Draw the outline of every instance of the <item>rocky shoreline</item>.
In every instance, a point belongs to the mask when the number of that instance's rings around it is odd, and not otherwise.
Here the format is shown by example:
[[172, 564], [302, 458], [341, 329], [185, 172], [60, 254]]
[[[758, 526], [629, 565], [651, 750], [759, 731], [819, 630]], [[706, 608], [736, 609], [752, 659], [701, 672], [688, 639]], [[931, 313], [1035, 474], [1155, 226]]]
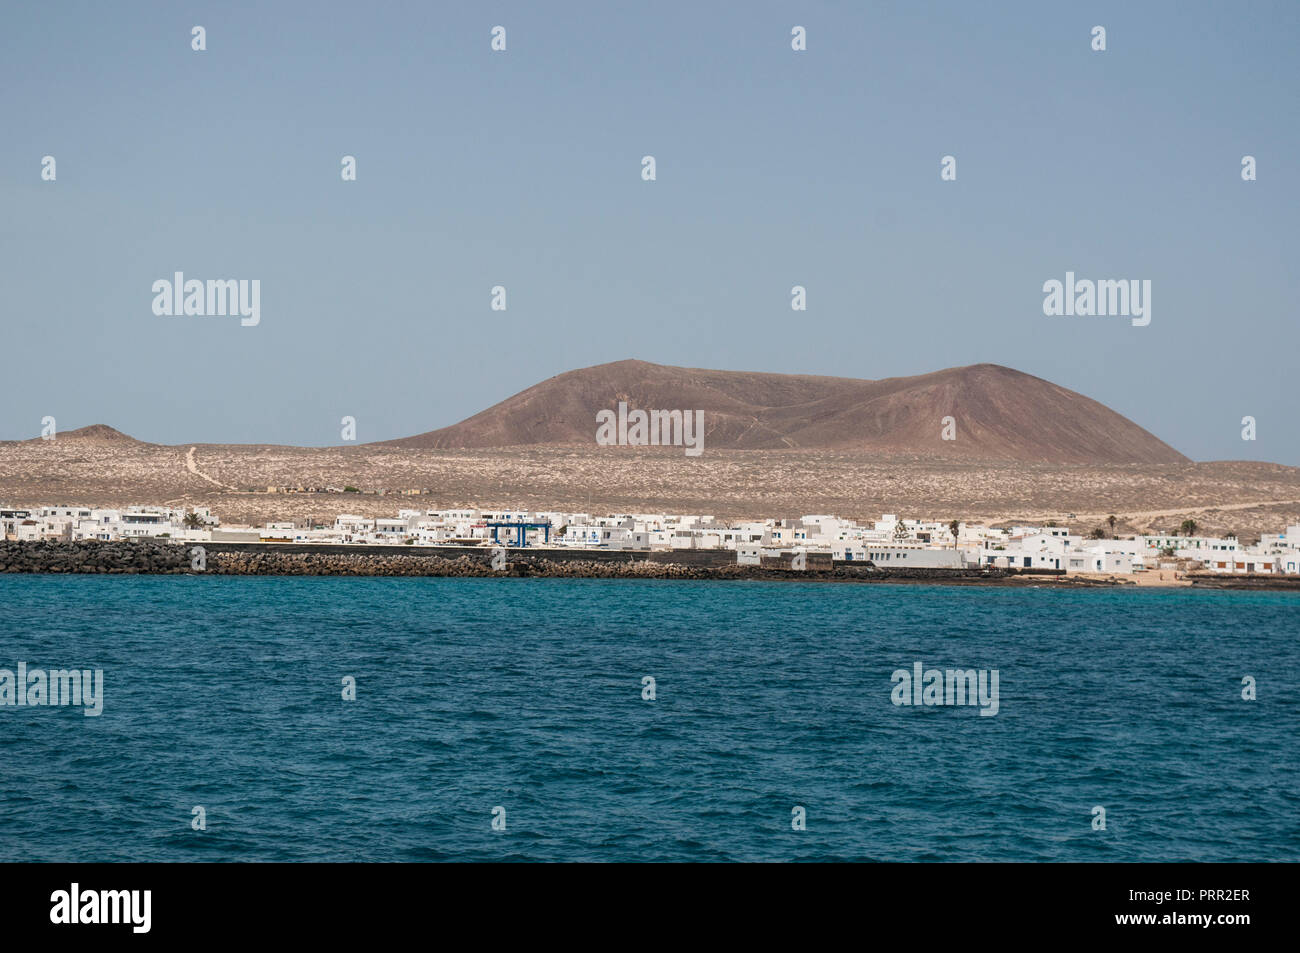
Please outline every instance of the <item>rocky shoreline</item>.
[[[156, 539], [120, 541], [0, 541], [0, 573], [77, 574], [199, 574], [257, 576], [483, 577], [491, 576], [612, 579], [829, 581], [1082, 588], [1134, 585], [1132, 580], [1029, 574], [997, 569], [886, 569], [820, 560], [802, 571], [775, 565], [739, 565], [716, 553], [705, 563], [698, 555], [665, 553], [645, 554], [507, 550], [504, 567], [493, 569], [492, 550], [486, 547], [467, 550], [399, 552], [396, 546], [377, 552], [336, 547], [314, 551], [300, 547], [186, 543]], [[1262, 577], [1241, 578], [1219, 577], [1192, 583], [1207, 588], [1262, 589], [1300, 589], [1300, 580]], [[203, 559], [196, 561], [195, 554], [201, 547]]]
[[[906, 572], [850, 568], [811, 568], [805, 571], [727, 564], [699, 565], [632, 557], [585, 559], [578, 552], [554, 559], [554, 554], [507, 550], [503, 568], [493, 569], [492, 550], [484, 546], [480, 552], [369, 552], [359, 547], [343, 553], [336, 547], [314, 552], [272, 545], [259, 548], [173, 542], [150, 539], [112, 542], [80, 541], [0, 542], [0, 572], [58, 574], [175, 574], [332, 576], [521, 577], [708, 579], [822, 579], [909, 578], [917, 582], [929, 578], [923, 569]], [[976, 582], [986, 576], [982, 571], [948, 571]], [[194, 555], [201, 548], [201, 569]]]
[[[584, 558], [582, 553], [506, 551], [504, 568], [494, 569], [490, 548], [468, 552], [394, 552], [340, 551], [338, 546], [319, 552], [271, 545], [255, 548], [146, 539], [114, 542], [81, 541], [0, 542], [0, 572], [58, 574], [175, 574], [483, 577], [494, 576], [576, 578], [743, 579], [796, 579], [981, 583], [1007, 581], [1042, 583], [1042, 577], [1016, 577], [1001, 570], [886, 570], [819, 563], [801, 571], [782, 568], [738, 565], [731, 561], [705, 564], [670, 561], [671, 557], [651, 559], [621, 553], [616, 560], [601, 552], [601, 558]], [[197, 548], [202, 548], [201, 569], [194, 559]]]

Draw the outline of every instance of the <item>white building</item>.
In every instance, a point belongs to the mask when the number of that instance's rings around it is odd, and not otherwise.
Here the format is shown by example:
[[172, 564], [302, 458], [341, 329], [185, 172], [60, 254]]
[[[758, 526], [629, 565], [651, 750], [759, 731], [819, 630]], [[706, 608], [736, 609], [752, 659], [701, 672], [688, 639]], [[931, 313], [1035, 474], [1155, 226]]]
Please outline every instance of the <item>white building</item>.
[[921, 546], [864, 543], [860, 544], [845, 544], [831, 548], [832, 559], [848, 562], [869, 562], [879, 568], [961, 569], [965, 565], [961, 551], [951, 548], [932, 548]]

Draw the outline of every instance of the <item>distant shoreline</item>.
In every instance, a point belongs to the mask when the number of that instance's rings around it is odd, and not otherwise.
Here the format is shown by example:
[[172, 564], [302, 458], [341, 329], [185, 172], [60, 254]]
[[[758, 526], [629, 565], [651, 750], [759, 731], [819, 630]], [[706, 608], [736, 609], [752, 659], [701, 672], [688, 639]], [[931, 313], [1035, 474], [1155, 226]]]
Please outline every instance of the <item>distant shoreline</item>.
[[495, 569], [491, 547], [325, 546], [267, 543], [200, 543], [145, 539], [113, 542], [0, 541], [0, 574], [299, 576], [577, 578], [608, 579], [741, 580], [1058, 588], [1181, 588], [1300, 592], [1300, 578], [1264, 576], [1181, 575], [1165, 580], [1003, 569], [893, 569], [830, 560], [825, 554], [809, 554], [807, 569], [798, 570], [776, 559], [761, 565], [737, 565], [734, 552], [725, 550], [627, 551], [506, 548]]

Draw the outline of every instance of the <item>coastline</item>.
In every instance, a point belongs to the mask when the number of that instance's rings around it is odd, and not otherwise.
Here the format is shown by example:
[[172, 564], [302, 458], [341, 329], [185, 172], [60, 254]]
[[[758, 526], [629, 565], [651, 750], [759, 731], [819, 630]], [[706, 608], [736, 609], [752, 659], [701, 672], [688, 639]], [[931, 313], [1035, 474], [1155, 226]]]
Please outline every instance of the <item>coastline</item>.
[[[1155, 578], [990, 568], [944, 569], [894, 569], [831, 560], [822, 554], [809, 554], [807, 569], [793, 569], [788, 562], [766, 559], [762, 565], [739, 565], [729, 550], [696, 550], [634, 552], [529, 548], [505, 548], [505, 565], [494, 569], [491, 547], [326, 546], [273, 543], [182, 542], [154, 538], [111, 542], [81, 541], [0, 542], [0, 574], [118, 574], [276, 576], [471, 577], [803, 581], [1057, 588], [1185, 588], [1300, 592], [1300, 579], [1270, 576], [1152, 573]], [[192, 552], [203, 549], [202, 568], [197, 568]]]

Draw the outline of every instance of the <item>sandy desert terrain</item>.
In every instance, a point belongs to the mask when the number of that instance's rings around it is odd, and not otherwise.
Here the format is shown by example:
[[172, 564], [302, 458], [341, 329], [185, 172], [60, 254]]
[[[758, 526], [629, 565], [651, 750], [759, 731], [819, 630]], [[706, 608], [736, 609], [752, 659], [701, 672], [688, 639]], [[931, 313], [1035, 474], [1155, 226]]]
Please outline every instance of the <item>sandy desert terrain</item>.
[[[789, 517], [820, 512], [871, 521], [886, 512], [913, 518], [957, 518], [995, 523], [1055, 521], [1086, 533], [1115, 513], [1119, 533], [1174, 530], [1188, 516], [1209, 532], [1232, 531], [1247, 539], [1300, 521], [1300, 469], [1273, 464], [1238, 462], [1090, 465], [971, 462], [835, 451], [793, 450], [712, 450], [690, 459], [678, 449], [611, 447], [515, 447], [469, 450], [442, 450], [365, 446], [335, 448], [205, 445], [165, 446], [139, 443], [103, 427], [54, 439], [0, 443], [0, 506], [70, 503], [106, 506], [135, 504], [208, 505], [226, 524], [289, 520], [329, 524], [337, 514], [390, 515], [402, 508], [509, 507], [597, 512], [709, 513], [721, 517]], [[269, 487], [356, 487], [360, 492], [268, 492]]]

